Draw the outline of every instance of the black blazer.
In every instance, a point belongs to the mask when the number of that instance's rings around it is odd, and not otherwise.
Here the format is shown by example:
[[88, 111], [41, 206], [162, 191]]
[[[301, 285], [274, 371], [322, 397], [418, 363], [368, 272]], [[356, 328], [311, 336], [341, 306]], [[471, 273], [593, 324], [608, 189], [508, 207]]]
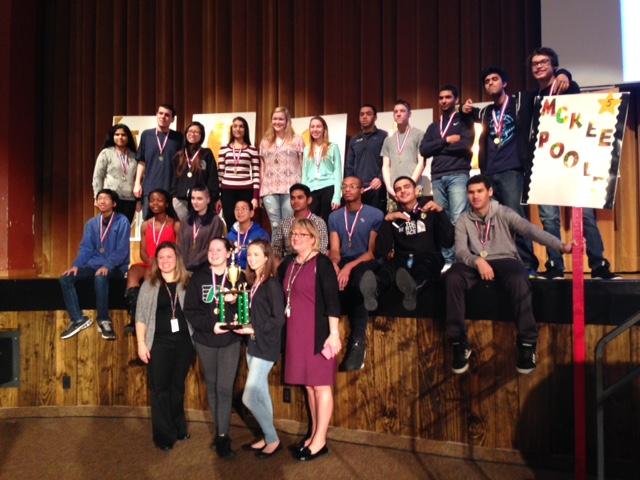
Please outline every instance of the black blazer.
[[[332, 263], [328, 257], [322, 254], [317, 254], [316, 283], [315, 322], [315, 337], [314, 354], [320, 353], [324, 347], [324, 343], [329, 335], [329, 325], [328, 316], [340, 317], [340, 305], [337, 276]], [[287, 270], [295, 258], [295, 254], [285, 257], [279, 267], [278, 274], [284, 290], [286, 288], [283, 283]]]

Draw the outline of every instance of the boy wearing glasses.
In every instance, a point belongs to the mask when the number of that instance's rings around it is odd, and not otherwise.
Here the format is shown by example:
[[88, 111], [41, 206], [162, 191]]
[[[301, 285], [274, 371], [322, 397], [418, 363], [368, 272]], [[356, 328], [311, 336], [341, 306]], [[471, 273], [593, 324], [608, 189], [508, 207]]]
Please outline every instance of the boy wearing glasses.
[[342, 195], [345, 202], [345, 206], [331, 213], [329, 217], [329, 256], [333, 263], [338, 279], [342, 302], [350, 321], [351, 329], [347, 353], [340, 367], [340, 371], [358, 370], [364, 367], [366, 329], [368, 313], [364, 306], [364, 301], [359, 289], [359, 283], [364, 273], [377, 267], [374, 254], [376, 238], [383, 221], [383, 214], [381, 210], [362, 203], [363, 184], [359, 177], [347, 176], [342, 181]]

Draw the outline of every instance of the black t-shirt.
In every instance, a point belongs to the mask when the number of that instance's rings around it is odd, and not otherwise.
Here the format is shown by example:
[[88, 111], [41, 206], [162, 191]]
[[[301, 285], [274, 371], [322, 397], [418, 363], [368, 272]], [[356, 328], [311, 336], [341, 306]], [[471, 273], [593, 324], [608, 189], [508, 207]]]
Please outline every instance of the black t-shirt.
[[489, 126], [486, 144], [486, 174], [490, 175], [510, 170], [520, 170], [522, 166], [519, 156], [517, 146], [517, 139], [516, 108], [512, 97], [509, 97], [509, 103], [504, 113], [503, 122], [503, 126], [500, 138], [500, 143], [496, 144], [495, 141], [497, 135], [495, 122], [493, 120], [492, 110], [495, 115], [496, 120], [500, 120], [501, 110], [501, 106], [491, 106], [487, 114], [489, 119]]
[[163, 335], [172, 334], [171, 325], [170, 321], [173, 317], [172, 304], [172, 298], [175, 302], [175, 318], [178, 318], [179, 331], [174, 334], [188, 334], [188, 327], [179, 301], [176, 297], [176, 282], [162, 283], [159, 289], [156, 312], [156, 322], [155, 335]]

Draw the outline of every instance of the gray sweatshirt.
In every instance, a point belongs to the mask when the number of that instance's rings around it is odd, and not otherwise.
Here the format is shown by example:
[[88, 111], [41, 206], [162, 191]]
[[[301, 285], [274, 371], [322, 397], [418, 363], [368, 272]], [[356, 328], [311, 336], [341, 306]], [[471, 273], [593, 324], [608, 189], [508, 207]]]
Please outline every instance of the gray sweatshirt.
[[[456, 259], [472, 268], [476, 268], [476, 261], [480, 256], [480, 252], [484, 250], [488, 253], [486, 260], [493, 260], [509, 258], [520, 260], [515, 241], [515, 234], [519, 234], [547, 247], [560, 251], [563, 243], [555, 237], [521, 217], [513, 210], [500, 204], [497, 200], [492, 200], [487, 214], [484, 219], [471, 210], [462, 214], [455, 225], [455, 243]], [[486, 233], [487, 222], [491, 222], [488, 242], [483, 246], [480, 240]]]

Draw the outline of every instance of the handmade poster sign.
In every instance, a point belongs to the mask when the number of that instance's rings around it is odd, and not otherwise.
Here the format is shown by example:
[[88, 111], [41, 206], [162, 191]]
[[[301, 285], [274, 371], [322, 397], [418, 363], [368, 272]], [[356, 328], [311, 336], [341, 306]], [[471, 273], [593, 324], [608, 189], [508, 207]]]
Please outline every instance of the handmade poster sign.
[[628, 108], [628, 92], [604, 92], [544, 97], [541, 106], [528, 194], [525, 203], [536, 204], [612, 209], [614, 203], [625, 122]]

